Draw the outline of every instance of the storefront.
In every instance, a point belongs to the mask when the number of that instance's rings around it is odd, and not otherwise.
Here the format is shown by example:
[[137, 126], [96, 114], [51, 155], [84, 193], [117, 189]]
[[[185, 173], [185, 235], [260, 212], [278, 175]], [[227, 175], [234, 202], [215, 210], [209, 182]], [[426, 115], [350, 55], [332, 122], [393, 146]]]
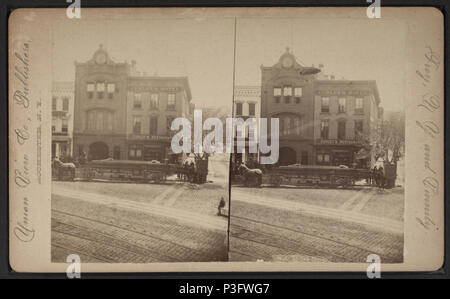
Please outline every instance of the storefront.
[[[361, 149], [366, 148], [362, 143], [358, 141], [348, 140], [317, 140], [315, 150], [315, 164], [320, 165], [330, 165], [334, 166], [345, 165], [349, 167], [356, 167], [354, 166], [363, 167], [364, 165], [366, 156], [362, 154]], [[358, 157], [358, 152], [360, 154]]]
[[170, 150], [170, 137], [166, 136], [153, 136], [145, 135], [140, 136], [134, 135], [128, 138], [128, 156], [127, 154], [129, 160], [141, 160], [150, 161], [154, 160], [156, 161], [163, 162], [174, 159]]

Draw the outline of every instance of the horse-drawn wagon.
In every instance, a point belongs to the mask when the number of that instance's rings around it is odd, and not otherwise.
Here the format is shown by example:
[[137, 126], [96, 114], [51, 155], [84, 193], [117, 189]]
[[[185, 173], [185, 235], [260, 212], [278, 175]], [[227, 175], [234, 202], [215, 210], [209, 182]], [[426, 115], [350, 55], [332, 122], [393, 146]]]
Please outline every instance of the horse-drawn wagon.
[[178, 169], [178, 166], [173, 164], [163, 164], [158, 161], [146, 161], [124, 160], [119, 160], [108, 159], [104, 160], [97, 160], [91, 161], [81, 166], [87, 170], [84, 173], [84, 179], [90, 180], [94, 179], [115, 180], [125, 181], [160, 182], [166, 180], [167, 176], [177, 173]]
[[316, 166], [295, 164], [293, 165], [274, 167], [264, 172], [258, 169], [249, 169], [245, 164], [241, 164], [238, 169], [243, 184], [247, 186], [253, 186], [257, 187], [263, 184], [274, 186], [286, 185], [303, 186], [311, 186], [316, 185], [338, 187], [340, 186], [345, 187], [353, 186], [357, 181], [362, 180], [369, 181], [372, 174], [367, 169], [352, 169], [345, 166]]

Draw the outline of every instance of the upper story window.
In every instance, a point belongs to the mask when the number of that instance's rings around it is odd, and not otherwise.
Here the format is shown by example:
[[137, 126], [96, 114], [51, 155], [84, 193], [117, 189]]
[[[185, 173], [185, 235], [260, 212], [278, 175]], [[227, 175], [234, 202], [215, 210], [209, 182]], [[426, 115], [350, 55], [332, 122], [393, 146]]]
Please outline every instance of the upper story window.
[[113, 83], [108, 83], [107, 86], [107, 90], [108, 98], [111, 99], [113, 98], [116, 88], [115, 84]]
[[141, 109], [142, 107], [142, 102], [141, 95], [140, 93], [136, 93], [135, 95], [134, 93], [133, 104], [133, 108], [136, 109]]
[[62, 100], [62, 110], [64, 111], [68, 111], [69, 109], [69, 98], [67, 97], [63, 97]]
[[88, 98], [91, 99], [93, 98], [93, 95], [95, 91], [95, 84], [93, 83], [87, 83], [87, 90]]
[[285, 101], [285, 103], [290, 103], [292, 94], [292, 87], [284, 87], [283, 90], [283, 94]]
[[68, 133], [68, 120], [66, 119], [62, 119], [62, 123], [61, 132], [66, 133]]
[[295, 134], [300, 135], [301, 135], [302, 129], [302, 119], [300, 117], [296, 117], [294, 120], [294, 124]]
[[337, 135], [339, 140], [344, 140], [346, 137], [346, 124], [345, 120], [340, 120], [342, 121], [338, 121], [338, 130]]
[[154, 117], [150, 117], [149, 122], [149, 133], [152, 137], [153, 136], [157, 135], [157, 127], [158, 119], [155, 115]]
[[169, 133], [171, 130], [171, 125], [173, 121], [176, 118], [168, 116], [166, 119], [166, 128]]
[[241, 103], [236, 103], [236, 114], [237, 116], [241, 116], [243, 112], [243, 104]]
[[282, 91], [280, 87], [275, 87], [273, 91], [274, 98], [276, 103], [280, 103], [280, 99], [281, 97]]
[[52, 132], [56, 132], [56, 125], [57, 119], [54, 115], [52, 118]]
[[302, 87], [295, 87], [294, 92], [295, 101], [298, 105], [300, 103], [302, 95], [303, 95], [303, 92]]
[[97, 94], [97, 98], [102, 99], [104, 97], [105, 87], [105, 83], [103, 82], [97, 82], [96, 87]]
[[96, 131], [100, 132], [111, 131], [113, 130], [113, 113], [109, 111], [105, 110], [92, 110], [87, 112], [87, 129], [90, 131]]
[[329, 137], [329, 120], [321, 120], [320, 128], [321, 138], [322, 139], [328, 139]]
[[329, 111], [329, 98], [327, 97], [322, 97], [321, 102], [321, 112], [326, 113], [330, 112]]
[[249, 103], [249, 116], [255, 116], [256, 108], [256, 104], [254, 103]]
[[364, 110], [363, 112], [363, 98], [356, 98], [355, 103], [355, 113], [358, 114], [363, 114]]
[[141, 134], [142, 122], [142, 117], [140, 116], [134, 116], [133, 119], [133, 134]]
[[338, 112], [341, 113], [345, 112], [346, 110], [346, 98], [339, 98], [338, 103]]
[[153, 93], [152, 95], [151, 93], [150, 100], [150, 109], [153, 110], [158, 110], [159, 104], [159, 95], [155, 93]]
[[57, 109], [57, 102], [58, 98], [56, 97], [52, 97], [52, 110], [56, 111]]
[[361, 140], [363, 137], [363, 121], [361, 120], [356, 120], [355, 123], [355, 139], [357, 140]]
[[175, 94], [173, 93], [172, 93], [168, 94], [167, 110], [175, 110]]
[[285, 117], [283, 120], [283, 135], [289, 135], [292, 133], [291, 129], [292, 131], [291, 124], [291, 118], [289, 117]]

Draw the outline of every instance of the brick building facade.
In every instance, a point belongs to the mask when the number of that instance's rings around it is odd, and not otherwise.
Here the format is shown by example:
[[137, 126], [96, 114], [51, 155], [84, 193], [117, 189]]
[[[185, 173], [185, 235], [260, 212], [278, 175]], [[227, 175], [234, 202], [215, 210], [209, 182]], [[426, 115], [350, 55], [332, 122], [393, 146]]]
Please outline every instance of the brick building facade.
[[192, 112], [190, 88], [186, 77], [149, 77], [137, 72], [135, 62], [116, 62], [111, 59], [105, 49], [101, 45], [91, 59], [84, 63], [75, 63], [75, 86], [74, 127], [73, 140], [75, 157], [85, 156], [89, 160], [110, 158], [119, 159], [152, 160], [162, 161], [171, 157], [169, 152], [171, 136], [167, 126], [168, 122], [179, 116], [189, 116]]
[[323, 65], [319, 65], [319, 68], [302, 66], [297, 61], [294, 55], [287, 49], [276, 64], [271, 67], [261, 67], [262, 76], [261, 83], [261, 117], [270, 118], [279, 118], [279, 140], [280, 144], [279, 159], [279, 165], [286, 165], [299, 163], [303, 165], [341, 165], [365, 167], [374, 163], [375, 158], [373, 149], [379, 139], [383, 110], [379, 105], [380, 99], [375, 81], [334, 80], [334, 76], [327, 76], [322, 73]]
[[296, 60], [293, 54], [287, 49], [276, 64], [271, 67], [267, 67], [261, 66], [261, 117], [267, 118], [270, 125], [270, 118], [279, 118], [279, 165], [286, 165], [298, 163], [305, 164], [313, 164], [314, 160], [314, 128], [313, 123], [314, 99], [314, 75], [320, 71], [319, 69], [300, 65]]
[[74, 105], [74, 87], [73, 82], [53, 82], [52, 85], [52, 158], [57, 157], [64, 160], [72, 155], [73, 146], [72, 142]]

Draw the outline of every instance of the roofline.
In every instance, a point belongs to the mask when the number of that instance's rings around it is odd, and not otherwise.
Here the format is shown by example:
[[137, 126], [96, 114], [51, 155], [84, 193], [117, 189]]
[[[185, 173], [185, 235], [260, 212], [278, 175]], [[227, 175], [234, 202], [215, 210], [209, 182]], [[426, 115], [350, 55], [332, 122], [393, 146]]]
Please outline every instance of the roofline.
[[347, 83], [345, 84], [365, 85], [369, 86], [373, 91], [377, 104], [380, 104], [381, 100], [380, 99], [378, 88], [376, 82], [376, 80], [314, 80], [314, 84], [317, 83], [331, 84], [333, 85], [342, 84]]

